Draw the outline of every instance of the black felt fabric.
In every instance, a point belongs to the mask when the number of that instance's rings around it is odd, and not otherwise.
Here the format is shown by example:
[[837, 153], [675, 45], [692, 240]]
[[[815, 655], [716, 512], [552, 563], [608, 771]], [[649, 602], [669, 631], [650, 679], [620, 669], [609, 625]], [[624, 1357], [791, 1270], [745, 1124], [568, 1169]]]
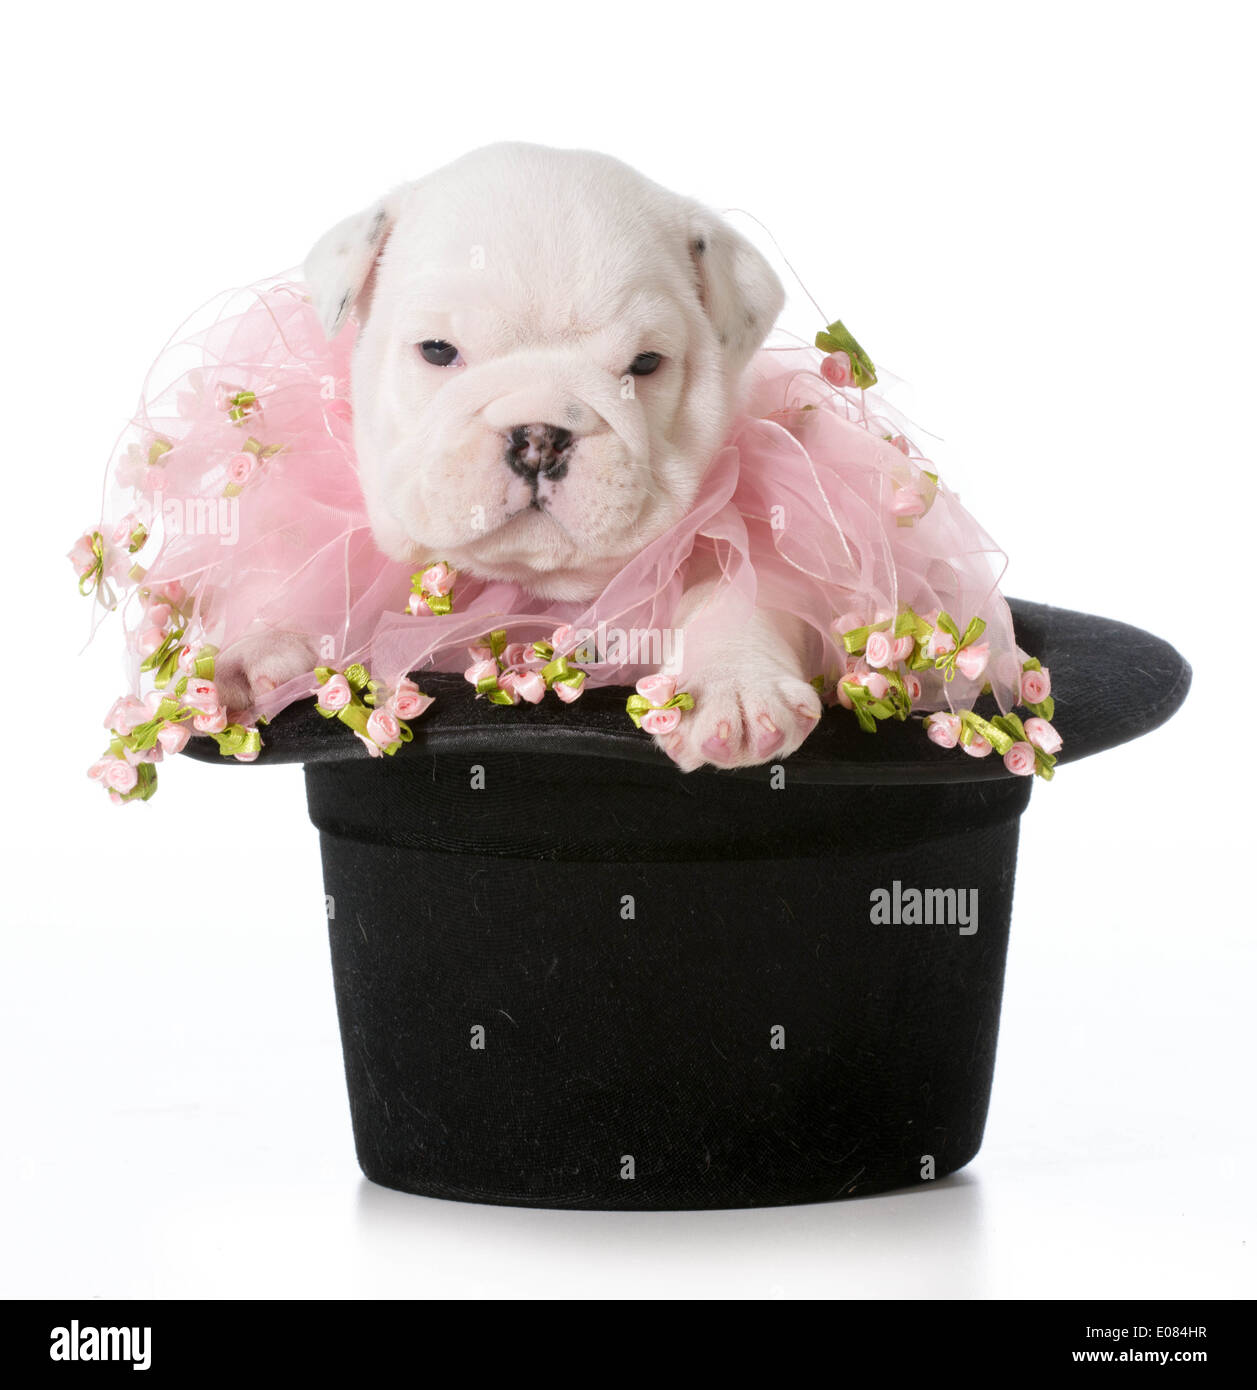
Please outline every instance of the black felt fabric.
[[[732, 779], [694, 782], [670, 771], [602, 781], [544, 755], [483, 757], [484, 789], [474, 791], [466, 758], [425, 756], [390, 774], [363, 762], [308, 768], [309, 809], [321, 833], [335, 978], [356, 1146], [364, 1173], [389, 1187], [462, 1200], [562, 1207], [703, 1208], [815, 1201], [921, 1182], [925, 1165], [938, 1177], [968, 1162], [980, 1144], [990, 1089], [1012, 895], [1018, 819], [1031, 791], [1027, 780], [916, 789], [805, 787], [777, 790]], [[978, 932], [964, 936], [957, 925], [873, 925], [869, 894], [898, 880], [905, 886], [977, 889]], [[784, 1049], [771, 1047], [773, 1026], [784, 1028]], [[474, 1027], [484, 1027], [484, 1049], [472, 1047]]]
[[[592, 691], [576, 704], [503, 709], [475, 700], [461, 676], [423, 677], [423, 687], [442, 696], [395, 759], [369, 759], [339, 723], [294, 706], [269, 727], [261, 761], [305, 761], [310, 814], [321, 835], [336, 991], [356, 1145], [364, 1173], [389, 1187], [460, 1200], [573, 1208], [704, 1208], [817, 1201], [929, 1181], [966, 1164], [981, 1144], [994, 1061], [1020, 817], [1033, 781], [1009, 776], [996, 756], [981, 761], [931, 747], [918, 727], [890, 725], [869, 736], [836, 710], [784, 766], [784, 787], [766, 769], [681, 775], [623, 716], [624, 691]], [[1191, 670], [1168, 643], [1120, 623], [1033, 604], [1014, 604], [1021, 641], [1051, 668], [1067, 763], [1143, 734], [1172, 715], [1186, 695]], [[977, 891], [979, 928], [871, 921], [870, 894], [901, 887]]]

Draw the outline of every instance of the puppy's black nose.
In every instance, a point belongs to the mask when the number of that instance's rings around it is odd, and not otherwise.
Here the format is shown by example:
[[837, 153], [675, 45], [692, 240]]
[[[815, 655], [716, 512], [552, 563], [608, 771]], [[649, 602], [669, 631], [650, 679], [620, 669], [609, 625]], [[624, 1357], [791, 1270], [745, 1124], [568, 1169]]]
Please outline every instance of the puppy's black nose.
[[516, 427], [510, 432], [506, 458], [509, 467], [522, 477], [533, 481], [542, 477], [555, 481], [563, 477], [567, 470], [573, 438], [571, 430], [548, 424], [530, 424]]

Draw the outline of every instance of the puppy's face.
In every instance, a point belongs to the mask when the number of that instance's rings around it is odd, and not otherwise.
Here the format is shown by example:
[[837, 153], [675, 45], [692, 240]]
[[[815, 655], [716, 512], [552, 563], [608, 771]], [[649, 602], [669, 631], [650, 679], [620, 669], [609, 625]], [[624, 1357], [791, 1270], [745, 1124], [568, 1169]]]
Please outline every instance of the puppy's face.
[[727, 427], [740, 371], [773, 324], [784, 297], [776, 277], [754, 248], [717, 217], [604, 156], [510, 144], [479, 151], [387, 198], [329, 232], [310, 254], [305, 273], [329, 334], [338, 331], [356, 305], [361, 325], [354, 360], [355, 437], [364, 492], [376, 540], [389, 555], [419, 563], [439, 558], [480, 576], [513, 580], [545, 598], [591, 598], [633, 554], [683, 516]]

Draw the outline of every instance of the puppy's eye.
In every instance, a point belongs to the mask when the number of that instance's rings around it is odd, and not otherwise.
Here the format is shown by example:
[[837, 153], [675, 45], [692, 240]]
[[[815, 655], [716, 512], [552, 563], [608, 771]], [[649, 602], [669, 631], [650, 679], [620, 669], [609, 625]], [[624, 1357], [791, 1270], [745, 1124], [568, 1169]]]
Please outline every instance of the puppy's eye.
[[637, 376], [645, 376], [654, 373], [661, 363], [662, 359], [661, 354], [654, 352], [642, 352], [635, 357], [629, 367], [630, 374]]
[[427, 362], [437, 366], [448, 366], [455, 363], [459, 355], [457, 347], [450, 343], [443, 340], [426, 340], [419, 344], [421, 354]]

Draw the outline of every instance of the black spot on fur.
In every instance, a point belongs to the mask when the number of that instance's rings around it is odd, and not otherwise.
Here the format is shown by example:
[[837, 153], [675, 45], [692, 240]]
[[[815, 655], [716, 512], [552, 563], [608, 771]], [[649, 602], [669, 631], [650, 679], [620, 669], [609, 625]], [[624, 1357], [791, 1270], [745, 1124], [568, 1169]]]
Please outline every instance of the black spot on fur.
[[702, 255], [706, 250], [706, 242], [704, 238], [698, 237], [692, 243], [692, 250], [695, 255]]
[[386, 219], [386, 214], [385, 209], [381, 208], [376, 211], [368, 236], [368, 243], [373, 244], [378, 241], [382, 233]]
[[339, 303], [336, 316], [337, 322], [343, 317], [347, 310], [350, 302], [351, 296], [347, 291], [342, 297]]

